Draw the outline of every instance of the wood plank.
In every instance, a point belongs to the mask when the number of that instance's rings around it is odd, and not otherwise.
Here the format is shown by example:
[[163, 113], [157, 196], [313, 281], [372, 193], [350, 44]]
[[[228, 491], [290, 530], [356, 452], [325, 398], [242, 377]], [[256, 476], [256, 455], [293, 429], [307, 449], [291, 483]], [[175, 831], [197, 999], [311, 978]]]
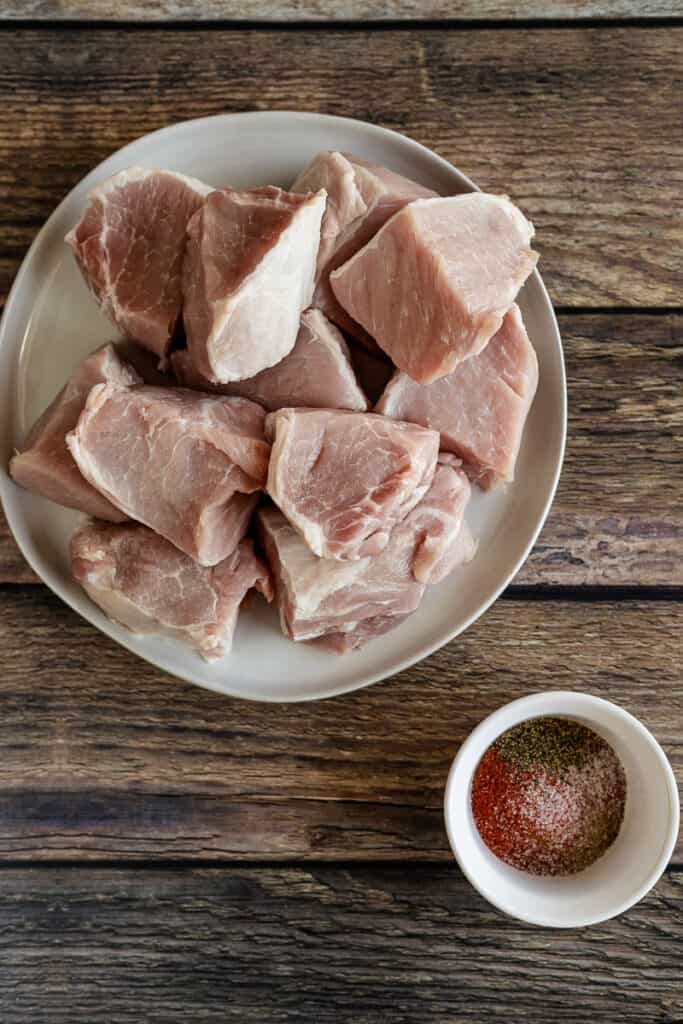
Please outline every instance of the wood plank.
[[[679, 398], [683, 387], [683, 316], [609, 315], [572, 315], [560, 317], [567, 363], [570, 417], [566, 463], [552, 514], [532, 555], [515, 582], [527, 585], [608, 585], [683, 586], [683, 512], [681, 508], [680, 467], [683, 463], [683, 404]], [[37, 582], [21, 556], [2, 519], [0, 526], [0, 582]]]
[[617, 702], [642, 719], [660, 740], [683, 781], [683, 708], [681, 604], [662, 602], [499, 601], [475, 626], [429, 659], [388, 682], [333, 701], [281, 706], [232, 701], [171, 679], [100, 635], [44, 590], [15, 588], [0, 591], [0, 642], [3, 670], [0, 680], [0, 859], [107, 857], [134, 859], [179, 857], [264, 859], [449, 860], [442, 818], [443, 786], [457, 747], [480, 719], [502, 704], [530, 692], [552, 688], [586, 690]]
[[683, 875], [670, 871], [651, 894], [622, 917], [586, 930], [550, 931], [522, 925], [495, 912], [469, 886], [455, 866], [346, 868], [337, 867], [235, 868], [190, 871], [14, 870], [0, 873], [0, 994], [5, 1024], [71, 1024], [73, 1020], [156, 1021], [185, 1024], [188, 1019], [215, 1022], [355, 1021], [359, 1024], [509, 1020], [546, 1024], [550, 1019], [581, 1024], [617, 1020], [642, 1024], [680, 1020], [683, 1007], [679, 952], [683, 938]]
[[555, 301], [562, 305], [679, 306], [683, 254], [683, 224], [679, 199], [683, 186], [679, 105], [683, 27], [645, 28], [363, 31], [252, 31], [16, 30], [0, 34], [1, 93], [5, 113], [0, 129], [0, 297], [4, 297], [27, 246], [58, 200], [103, 157], [141, 134], [184, 118], [254, 108], [297, 109], [353, 116], [408, 133], [460, 167], [487, 189], [511, 194], [535, 221], [543, 271]]
[[631, 0], [575, 0], [547, 3], [542, 0], [461, 0], [455, 3], [444, 0], [343, 0], [276, 0], [266, 6], [259, 0], [201, 0], [159, 0], [152, 7], [143, 0], [6, 0], [1, 18], [5, 20], [20, 19], [38, 19], [47, 21], [92, 20], [152, 22], [234, 20], [275, 22], [368, 20], [379, 21], [411, 19], [429, 20], [444, 19], [481, 21], [537, 19], [553, 20], [674, 17], [680, 14], [680, 8], [670, 0], [646, 0], [638, 4]]

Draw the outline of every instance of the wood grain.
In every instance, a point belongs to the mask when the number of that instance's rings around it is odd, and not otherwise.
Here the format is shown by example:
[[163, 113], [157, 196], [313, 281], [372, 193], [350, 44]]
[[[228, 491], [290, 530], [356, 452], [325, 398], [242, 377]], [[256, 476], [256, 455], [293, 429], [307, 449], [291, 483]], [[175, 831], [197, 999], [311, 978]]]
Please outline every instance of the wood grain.
[[[549, 520], [532, 555], [515, 582], [527, 585], [606, 585], [683, 586], [683, 511], [681, 507], [680, 467], [683, 463], [683, 316], [611, 315], [573, 315], [560, 317], [567, 364], [569, 399], [569, 426], [567, 454], [559, 491]], [[0, 527], [0, 582], [33, 582], [37, 580], [21, 557], [2, 520]]]
[[56, 599], [37, 587], [0, 590], [0, 641], [3, 668], [0, 685], [0, 858], [224, 858], [361, 860], [450, 859], [442, 821], [443, 790], [449, 766], [461, 742], [481, 718], [508, 700], [548, 688], [585, 690], [617, 701], [653, 729], [683, 780], [683, 739], [680, 728], [683, 707], [681, 605], [667, 602], [499, 601], [472, 629], [421, 664], [384, 683], [334, 701], [278, 706], [232, 701], [171, 679], [99, 634]]
[[637, 4], [632, 0], [571, 0], [546, 3], [541, 0], [459, 0], [455, 2], [443, 0], [334, 0], [276, 0], [266, 5], [260, 0], [172, 0], [159, 0], [152, 5], [141, 0], [5, 0], [1, 19], [39, 19], [47, 21], [92, 20], [159, 22], [186, 20], [209, 22], [213, 20], [282, 21], [316, 21], [431, 19], [482, 20], [540, 18], [545, 20], [587, 18], [607, 19], [628, 17], [651, 18], [680, 15], [680, 8], [671, 0], [646, 0]]
[[439, 152], [489, 190], [509, 193], [534, 220], [544, 273], [555, 301], [564, 306], [678, 306], [683, 262], [683, 220], [680, 201], [683, 182], [680, 112], [682, 27], [645, 28], [362, 31], [265, 31], [5, 30], [0, 35], [0, 98], [4, 107], [0, 135], [0, 293], [3, 297], [31, 239], [60, 198], [103, 157], [141, 134], [187, 117], [257, 108], [297, 109], [347, 115], [400, 130]]
[[331, 867], [234, 868], [184, 871], [41, 870], [3, 872], [0, 896], [0, 994], [4, 1024], [68, 1024], [105, 1019], [115, 1024], [210, 1022], [305, 1022], [370, 1024], [502, 1020], [529, 1024], [614, 1022], [657, 1024], [681, 1020], [680, 946], [683, 939], [683, 876], [670, 871], [643, 902], [618, 919], [584, 930], [552, 931], [531, 928], [503, 917], [482, 901], [453, 865], [427, 868], [416, 866], [355, 868]]
[[[518, 582], [537, 588], [539, 600], [514, 591], [461, 638], [394, 680], [333, 702], [281, 707], [230, 701], [181, 683], [151, 668], [97, 633], [41, 587], [16, 585], [34, 579], [0, 526], [0, 997], [2, 1024], [66, 1024], [210, 1021], [352, 1021], [356, 1024], [506, 1020], [665, 1024], [683, 1020], [680, 962], [683, 874], [672, 868], [643, 902], [615, 921], [581, 932], [549, 932], [520, 925], [497, 914], [467, 884], [449, 857], [440, 804], [449, 761], [476, 721], [508, 699], [548, 687], [584, 689], [620, 702], [654, 730], [683, 779], [681, 604], [673, 600], [614, 600], [603, 585], [675, 587], [683, 583], [681, 316], [576, 313], [563, 317], [570, 388], [570, 437], [566, 467], [554, 512]], [[61, 196], [96, 162], [133, 137], [179, 119], [227, 110], [285, 107], [349, 114], [403, 130], [442, 153], [490, 189], [510, 192], [534, 219], [553, 298], [564, 306], [680, 307], [681, 240], [680, 28], [539, 29], [309, 32], [15, 30], [4, 25], [0, 44], [0, 302], [32, 237]], [[221, 19], [654, 17], [681, 14], [666, 0], [576, 0], [572, 2], [441, 0], [275, 0], [267, 9], [253, 0], [158, 0], [4, 0], [2, 18]], [[543, 590], [548, 584], [601, 585], [590, 601]], [[120, 862], [116, 869], [91, 866], [100, 859]]]

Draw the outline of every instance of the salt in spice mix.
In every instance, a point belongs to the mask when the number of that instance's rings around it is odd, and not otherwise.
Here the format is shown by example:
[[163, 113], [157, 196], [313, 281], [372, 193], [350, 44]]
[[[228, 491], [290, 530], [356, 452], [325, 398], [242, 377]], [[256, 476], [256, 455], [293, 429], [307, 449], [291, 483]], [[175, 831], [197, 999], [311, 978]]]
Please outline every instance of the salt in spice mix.
[[502, 734], [487, 750], [478, 764], [472, 783], [471, 804], [474, 819], [481, 837], [492, 853], [511, 866], [535, 875], [566, 875], [582, 871], [603, 855], [617, 837], [623, 820], [626, 796], [626, 778], [622, 764], [610, 744], [592, 730], [577, 722], [559, 717], [541, 717], [522, 722]]

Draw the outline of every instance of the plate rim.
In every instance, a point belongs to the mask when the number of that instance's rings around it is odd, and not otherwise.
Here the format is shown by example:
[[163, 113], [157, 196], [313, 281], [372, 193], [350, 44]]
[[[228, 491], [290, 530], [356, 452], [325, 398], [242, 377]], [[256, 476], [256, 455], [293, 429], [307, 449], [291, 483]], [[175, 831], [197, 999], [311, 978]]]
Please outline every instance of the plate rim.
[[[421, 662], [463, 633], [485, 614], [510, 584], [528, 558], [547, 519], [555, 497], [565, 458], [567, 431], [567, 383], [563, 344], [553, 304], [539, 271], [535, 268], [532, 275], [549, 314], [554, 342], [559, 354], [561, 404], [560, 413], [561, 434], [558, 455], [551, 483], [539, 517], [521, 554], [497, 587], [463, 622], [434, 642], [429, 642], [393, 665], [388, 672], [380, 671], [363, 678], [300, 694], [250, 694], [231, 690], [229, 682], [223, 686], [210, 680], [196, 678], [181, 668], [168, 668], [153, 657], [137, 650], [125, 634], [120, 635], [106, 616], [104, 622], [99, 622], [88, 601], [82, 608], [68, 593], [57, 576], [52, 581], [33, 563], [17, 530], [10, 495], [15, 486], [4, 464], [0, 468], [0, 499], [9, 529], [24, 559], [39, 578], [54, 594], [82, 618], [120, 645], [158, 670], [183, 681], [226, 697], [270, 704], [301, 703], [328, 699], [357, 691], [392, 677]], [[100, 169], [113, 158], [125, 155], [128, 150], [142, 142], [172, 135], [188, 128], [244, 119], [288, 119], [353, 125], [374, 137], [395, 139], [440, 165], [447, 174], [455, 172], [474, 191], [482, 191], [466, 174], [435, 151], [401, 132], [355, 118], [306, 111], [284, 110], [258, 110], [214, 114], [175, 122], [140, 136], [109, 154], [76, 183], [55, 207], [39, 230], [24, 256], [10, 288], [0, 322], [0, 369], [14, 365], [5, 342], [12, 311], [35, 252], [75, 192], [97, 181]]]

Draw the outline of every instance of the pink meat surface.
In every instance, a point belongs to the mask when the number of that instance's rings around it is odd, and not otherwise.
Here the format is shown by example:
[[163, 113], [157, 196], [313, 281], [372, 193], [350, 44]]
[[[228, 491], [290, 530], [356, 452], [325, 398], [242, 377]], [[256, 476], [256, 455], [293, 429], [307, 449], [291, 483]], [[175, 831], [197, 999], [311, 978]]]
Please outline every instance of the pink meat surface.
[[440, 431], [442, 449], [455, 453], [463, 459], [471, 476], [484, 487], [513, 480], [516, 461], [527, 416], [536, 391], [538, 379], [538, 362], [517, 306], [513, 305], [504, 320], [502, 327], [481, 353], [464, 361], [449, 375], [430, 385], [420, 385], [404, 373], [395, 374], [375, 409], [382, 414], [419, 424]]
[[251, 541], [243, 539], [229, 556], [213, 567], [203, 567], [147, 527], [132, 523], [116, 526], [86, 521], [71, 539], [71, 561], [74, 577], [106, 615], [135, 633], [144, 634], [153, 633], [180, 640], [195, 649], [207, 660], [219, 658], [230, 651], [239, 608], [246, 593], [253, 587], [272, 600], [272, 588], [268, 569], [254, 554]]
[[406, 204], [418, 198], [435, 197], [436, 193], [380, 165], [370, 163], [351, 154], [323, 151], [316, 156], [291, 187], [293, 192], [307, 192], [326, 189], [327, 201], [322, 222], [313, 304], [349, 334], [370, 347], [374, 345], [366, 333], [340, 305], [330, 287], [329, 278], [330, 272], [345, 262], [367, 243], [389, 218]]
[[453, 371], [460, 361], [481, 351], [501, 326], [503, 318], [535, 264], [538, 256], [528, 247], [534, 229], [517, 208], [505, 197], [474, 193], [454, 197], [417, 200], [396, 213], [365, 247], [329, 277], [336, 296], [346, 311], [367, 330], [398, 367], [419, 383], [429, 384]]
[[75, 427], [90, 391], [95, 385], [110, 382], [125, 386], [140, 383], [140, 377], [131, 367], [120, 359], [113, 345], [109, 343], [96, 350], [79, 365], [67, 383], [33, 426], [20, 451], [14, 455], [9, 464], [10, 475], [18, 484], [59, 504], [102, 519], [118, 522], [125, 520], [126, 516], [93, 487], [82, 475], [67, 447], [65, 437]]
[[217, 384], [249, 379], [284, 358], [295, 346], [302, 312], [311, 302], [320, 237], [320, 226], [325, 204], [325, 193], [299, 195], [270, 186], [243, 192], [227, 189], [212, 193], [190, 222], [186, 256], [183, 270], [184, 318], [188, 347], [200, 375]]
[[180, 317], [182, 304], [181, 275], [188, 222], [212, 189], [198, 181], [169, 171], [132, 167], [103, 182], [92, 191], [83, 218], [66, 237], [87, 282], [104, 312], [125, 335], [164, 359]]
[[447, 458], [437, 466], [432, 484], [421, 501], [393, 531], [388, 544], [379, 556], [344, 562], [317, 557], [281, 512], [271, 505], [260, 509], [257, 516], [260, 534], [275, 579], [278, 606], [283, 633], [295, 640], [311, 640], [323, 637], [336, 650], [349, 650], [394, 627], [418, 607], [427, 583], [434, 583], [474, 555], [476, 545], [463, 519], [470, 485], [456, 465]]
[[257, 517], [261, 539], [276, 582], [276, 592], [282, 629], [291, 639], [299, 641], [315, 639], [330, 633], [351, 633], [365, 620], [399, 616], [404, 617], [416, 609], [424, 592], [424, 585], [414, 580], [410, 571], [411, 552], [397, 546], [379, 556], [345, 562], [317, 557], [281, 512], [272, 505], [258, 510]]
[[392, 615], [369, 618], [357, 624], [353, 631], [347, 632], [329, 633], [311, 642], [339, 654], [346, 654], [360, 648], [370, 641], [398, 627], [411, 613], [404, 615]]
[[98, 385], [92, 390], [76, 427], [66, 438], [70, 450], [84, 477], [128, 517], [144, 523], [203, 565], [216, 565], [232, 552], [245, 533], [267, 473], [269, 446], [263, 434], [264, 409], [246, 399], [208, 396], [180, 388], [165, 389], [145, 386], [125, 388], [114, 385]]
[[447, 577], [456, 567], [469, 561], [474, 557], [477, 545], [464, 518], [466, 508], [471, 496], [471, 486], [466, 474], [461, 468], [461, 461], [448, 453], [440, 453], [433, 481], [427, 495], [411, 514], [409, 525], [414, 532], [416, 541], [412, 565], [412, 572], [415, 579], [424, 584], [435, 584]]
[[410, 424], [402, 424], [380, 416], [342, 411], [285, 409], [267, 416], [266, 429], [273, 442], [267, 485], [268, 492], [315, 554], [330, 559], [352, 560], [379, 553], [387, 544], [392, 530], [423, 497], [433, 478], [438, 452], [438, 433]]
[[303, 313], [295, 347], [279, 363], [246, 380], [219, 385], [212, 384], [197, 371], [189, 350], [179, 350], [171, 355], [172, 368], [180, 384], [194, 389], [244, 397], [257, 402], [270, 411], [286, 407], [340, 408], [361, 411], [367, 410], [368, 402], [356, 379], [350, 360], [348, 347], [341, 333], [324, 316], [319, 310], [311, 309]]

